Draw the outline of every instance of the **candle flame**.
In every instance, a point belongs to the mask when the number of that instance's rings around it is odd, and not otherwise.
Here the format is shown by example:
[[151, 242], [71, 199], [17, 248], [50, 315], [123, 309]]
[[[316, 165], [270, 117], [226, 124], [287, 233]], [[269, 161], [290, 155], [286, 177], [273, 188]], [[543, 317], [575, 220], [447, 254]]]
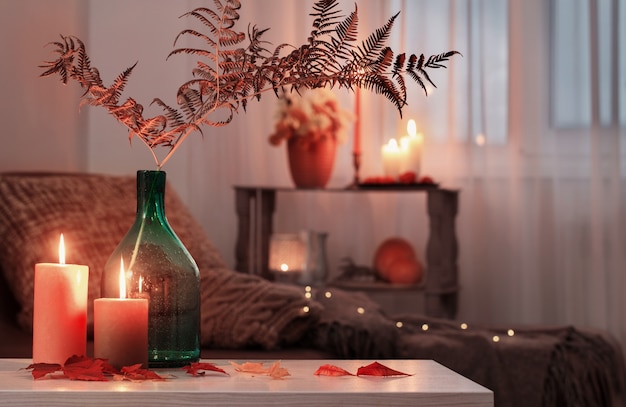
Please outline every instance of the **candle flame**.
[[65, 264], [65, 251], [64, 238], [62, 233], [60, 234], [59, 249], [59, 263], [61, 264]]
[[122, 298], [126, 298], [126, 287], [125, 276], [123, 259], [121, 257], [120, 269], [119, 278], [120, 294], [119, 298], [124, 299]]
[[417, 133], [416, 123], [415, 120], [411, 119], [408, 122], [407, 127], [407, 131], [409, 136], [411, 137], [415, 137]]
[[399, 151], [400, 148], [398, 142], [395, 138], [391, 138], [388, 142], [388, 143], [383, 146], [383, 150], [386, 151], [396, 152]]

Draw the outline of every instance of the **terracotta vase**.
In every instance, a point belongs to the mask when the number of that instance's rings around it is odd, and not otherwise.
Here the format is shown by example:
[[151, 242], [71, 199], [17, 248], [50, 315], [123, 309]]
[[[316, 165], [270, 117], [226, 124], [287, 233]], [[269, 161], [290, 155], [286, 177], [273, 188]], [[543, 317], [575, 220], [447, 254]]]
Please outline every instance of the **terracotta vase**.
[[330, 179], [334, 164], [336, 152], [336, 139], [333, 137], [323, 137], [316, 141], [311, 142], [301, 137], [291, 137], [287, 143], [287, 150], [290, 170], [292, 178], [297, 188], [324, 188]]

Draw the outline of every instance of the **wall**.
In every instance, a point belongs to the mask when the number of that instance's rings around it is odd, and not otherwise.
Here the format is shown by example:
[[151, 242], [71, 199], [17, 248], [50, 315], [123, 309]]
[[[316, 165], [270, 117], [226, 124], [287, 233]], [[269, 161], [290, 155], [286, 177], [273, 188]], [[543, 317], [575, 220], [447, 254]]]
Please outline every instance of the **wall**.
[[0, 107], [0, 171], [50, 170], [59, 171], [83, 171], [87, 169], [86, 113], [79, 111], [76, 101], [80, 94], [76, 87], [64, 88], [57, 79], [42, 79], [38, 77], [44, 70], [38, 66], [51, 55], [53, 47], [43, 47], [49, 42], [58, 40], [61, 33], [85, 36], [87, 32], [85, 28], [86, 3], [79, 0], [56, 0], [52, 1], [24, 0], [18, 1], [0, 0]]

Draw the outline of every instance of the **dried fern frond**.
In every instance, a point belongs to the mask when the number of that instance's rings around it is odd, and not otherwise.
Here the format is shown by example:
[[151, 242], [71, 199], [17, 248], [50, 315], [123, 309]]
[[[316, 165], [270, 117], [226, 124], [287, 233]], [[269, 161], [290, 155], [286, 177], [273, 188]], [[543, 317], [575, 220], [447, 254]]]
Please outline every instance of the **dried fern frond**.
[[[143, 106], [131, 98], [121, 101], [124, 89], [136, 64], [123, 71], [109, 87], [105, 86], [97, 69], [92, 67], [83, 42], [74, 36], [61, 36], [61, 41], [52, 42], [58, 55], [57, 60], [44, 62], [42, 76], [58, 75], [64, 84], [70, 79], [76, 80], [85, 91], [82, 103], [103, 107], [128, 129], [130, 138], [137, 136], [149, 148], [159, 169], [167, 162], [185, 139], [193, 132], [201, 132], [203, 126], [227, 126], [241, 107], [245, 110], [250, 99], [260, 99], [264, 92], [273, 91], [277, 96], [281, 90], [298, 91], [303, 88], [330, 87], [338, 86], [350, 89], [361, 87], [382, 95], [395, 105], [400, 114], [407, 103], [406, 77], [412, 78], [426, 93], [426, 83], [435, 86], [428, 73], [430, 69], [445, 68], [445, 63], [458, 51], [450, 51], [425, 58], [424, 54], [396, 54], [386, 44], [398, 14], [393, 16], [358, 45], [358, 7], [346, 17], [341, 16], [337, 0], [317, 0], [314, 4], [312, 30], [307, 42], [299, 47], [281, 43], [271, 51], [262, 36], [267, 30], [248, 25], [247, 34], [236, 30], [241, 4], [239, 0], [213, 0], [213, 7], [200, 7], [182, 15], [197, 21], [206, 30], [186, 29], [177, 34], [174, 44], [182, 37], [190, 37], [202, 45], [173, 49], [168, 56], [191, 55], [198, 58], [197, 66], [192, 70], [193, 77], [179, 87], [176, 97], [177, 107], [169, 106], [157, 97], [151, 102], [163, 109], [164, 114], [149, 118], [143, 118]], [[169, 150], [162, 160], [158, 160], [155, 150], [160, 146]]]

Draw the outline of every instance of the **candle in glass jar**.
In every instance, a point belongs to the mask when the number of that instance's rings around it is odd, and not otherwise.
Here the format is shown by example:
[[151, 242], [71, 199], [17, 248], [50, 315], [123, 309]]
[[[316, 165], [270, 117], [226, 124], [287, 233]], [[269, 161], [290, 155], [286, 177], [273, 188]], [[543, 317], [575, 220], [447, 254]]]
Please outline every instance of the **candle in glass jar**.
[[[123, 260], [121, 260], [119, 277], [120, 291], [119, 298], [102, 298], [94, 300], [94, 356], [98, 358], [107, 359], [109, 364], [117, 368], [139, 364], [148, 367], [148, 300], [144, 298], [127, 298], [126, 291], [126, 278], [124, 269]], [[142, 281], [140, 277], [139, 282], [141, 288]]]
[[88, 285], [89, 268], [85, 265], [65, 264], [65, 247], [62, 233], [59, 244], [59, 263], [39, 263], [35, 265], [34, 286], [33, 349], [33, 363], [41, 363], [64, 364], [67, 359], [74, 355], [86, 355], [86, 332]]

